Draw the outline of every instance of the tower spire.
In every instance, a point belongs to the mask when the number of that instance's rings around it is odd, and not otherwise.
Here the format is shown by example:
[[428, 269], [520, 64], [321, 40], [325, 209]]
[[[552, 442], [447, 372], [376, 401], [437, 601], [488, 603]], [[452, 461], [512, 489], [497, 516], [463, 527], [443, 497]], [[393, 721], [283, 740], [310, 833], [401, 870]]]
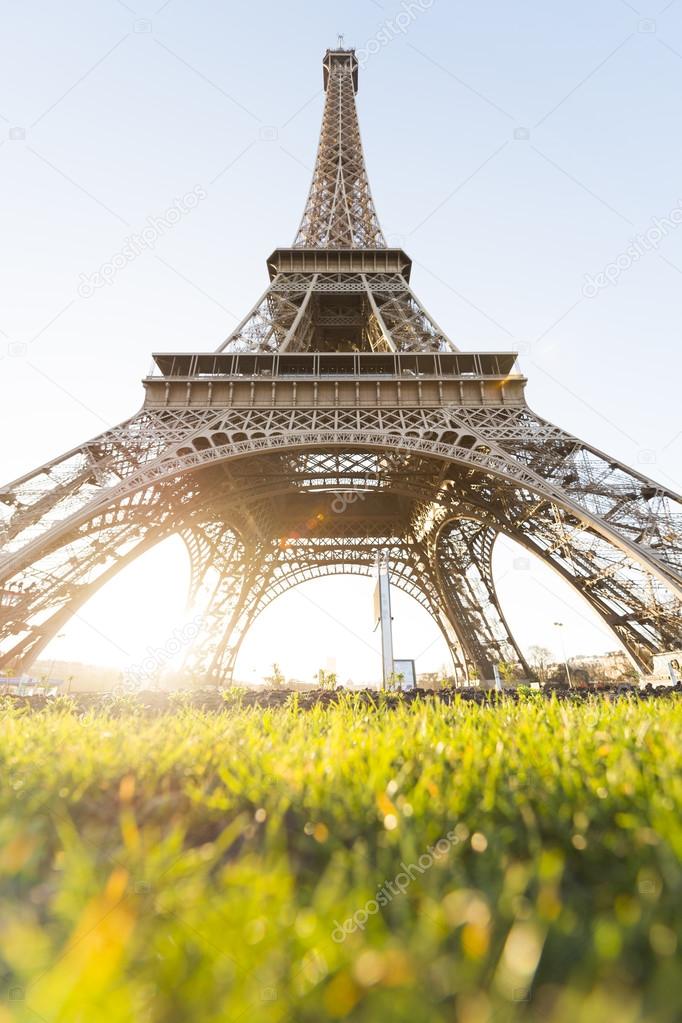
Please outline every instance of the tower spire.
[[355, 248], [368, 249], [385, 248], [386, 244], [375, 210], [366, 170], [355, 101], [358, 84], [358, 62], [353, 49], [347, 50], [340, 45], [338, 49], [327, 51], [323, 61], [324, 83], [326, 95], [320, 139], [312, 183], [301, 223], [293, 246], [299, 248]]

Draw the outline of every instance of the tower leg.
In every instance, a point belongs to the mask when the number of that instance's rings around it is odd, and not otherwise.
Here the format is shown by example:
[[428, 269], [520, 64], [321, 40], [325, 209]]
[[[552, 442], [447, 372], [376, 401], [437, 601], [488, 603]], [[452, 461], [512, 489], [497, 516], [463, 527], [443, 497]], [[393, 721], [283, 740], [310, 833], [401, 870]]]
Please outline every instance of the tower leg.
[[502, 664], [515, 678], [529, 677], [529, 667], [509, 628], [499, 603], [492, 574], [492, 548], [497, 534], [494, 529], [471, 519], [458, 519], [448, 524], [439, 534], [434, 552], [435, 570], [452, 623], [460, 638], [470, 670], [486, 686], [494, 684], [494, 669]]

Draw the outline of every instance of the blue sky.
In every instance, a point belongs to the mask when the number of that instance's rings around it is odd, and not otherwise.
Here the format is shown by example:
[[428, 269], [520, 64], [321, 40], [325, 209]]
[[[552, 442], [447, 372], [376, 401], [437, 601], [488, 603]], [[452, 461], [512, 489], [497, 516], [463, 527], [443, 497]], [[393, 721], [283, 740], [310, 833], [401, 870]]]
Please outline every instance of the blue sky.
[[[667, 220], [682, 201], [682, 0], [553, 3], [359, 2], [226, 4], [215, 0], [12, 2], [4, 0], [0, 44], [0, 290], [1, 472], [6, 481], [135, 412], [152, 350], [215, 349], [265, 286], [265, 256], [294, 238], [310, 178], [322, 108], [321, 56], [338, 36], [371, 54], [361, 72], [358, 102], [370, 177], [381, 223], [390, 243], [402, 244], [414, 260], [413, 287], [460, 348], [521, 350], [531, 407], [602, 449], [679, 490], [682, 230], [670, 226], [631, 266], [626, 255], [632, 238]], [[341, 676], [369, 677], [378, 670], [378, 647], [369, 618], [371, 584], [347, 578], [312, 584], [274, 604], [255, 627], [244, 651], [242, 673], [256, 675], [275, 658], [300, 678], [334, 656]], [[138, 658], [147, 641], [161, 644], [182, 612], [186, 566], [172, 542], [91, 602], [51, 650], [55, 655], [125, 664]], [[501, 597], [522, 641], [560, 648], [552, 621], [563, 619], [569, 652], [607, 650], [615, 644], [583, 604], [535, 562], [520, 567], [517, 552], [503, 543], [496, 557]], [[84, 299], [78, 288], [121, 250], [126, 240], [198, 186], [207, 197], [105, 286]], [[445, 660], [436, 632], [412, 602], [395, 599], [398, 652], [431, 669]], [[583, 284], [621, 258], [617, 278], [589, 298]]]

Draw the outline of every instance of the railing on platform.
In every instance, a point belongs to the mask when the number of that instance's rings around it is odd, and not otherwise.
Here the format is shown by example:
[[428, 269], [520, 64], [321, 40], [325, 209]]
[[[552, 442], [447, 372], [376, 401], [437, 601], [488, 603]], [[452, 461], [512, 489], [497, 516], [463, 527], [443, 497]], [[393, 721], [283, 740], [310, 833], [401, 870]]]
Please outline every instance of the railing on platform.
[[502, 377], [520, 374], [516, 364], [517, 354], [512, 352], [456, 353], [305, 353], [287, 354], [177, 353], [159, 353], [154, 355], [154, 367], [149, 377], [214, 378], [304, 378], [315, 379], [329, 377], [386, 378]]

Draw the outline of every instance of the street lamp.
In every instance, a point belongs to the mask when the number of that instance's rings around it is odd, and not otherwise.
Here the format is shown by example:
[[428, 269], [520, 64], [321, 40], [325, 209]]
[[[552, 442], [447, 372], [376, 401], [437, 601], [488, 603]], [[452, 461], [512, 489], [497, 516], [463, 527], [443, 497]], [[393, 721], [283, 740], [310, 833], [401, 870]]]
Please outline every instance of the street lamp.
[[[566, 673], [568, 684], [571, 689], [573, 685], [568, 662], [564, 637], [564, 633], [560, 632], [562, 650]], [[564, 623], [560, 622], [554, 622], [554, 626], [561, 630], [564, 628]]]

